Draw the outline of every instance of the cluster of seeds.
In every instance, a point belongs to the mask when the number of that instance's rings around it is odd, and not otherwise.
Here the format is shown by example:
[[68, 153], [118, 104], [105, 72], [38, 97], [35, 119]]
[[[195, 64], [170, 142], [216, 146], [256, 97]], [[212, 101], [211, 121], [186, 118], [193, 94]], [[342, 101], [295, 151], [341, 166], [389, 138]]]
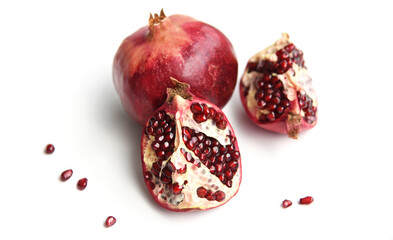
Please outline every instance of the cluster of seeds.
[[221, 112], [217, 112], [214, 108], [209, 107], [205, 104], [197, 103], [192, 103], [190, 109], [193, 114], [193, 119], [198, 123], [204, 122], [208, 120], [208, 119], [212, 119], [214, 123], [215, 123], [217, 128], [224, 130], [226, 127], [227, 123], [224, 118], [223, 120], [223, 115]]
[[[295, 47], [295, 45], [291, 43], [276, 52], [277, 61], [273, 62], [265, 60], [262, 60], [258, 62], [250, 62], [248, 65], [249, 72], [255, 71], [261, 73], [255, 81], [255, 87], [257, 91], [254, 97], [257, 102], [258, 109], [261, 109], [263, 114], [260, 115], [259, 120], [262, 123], [274, 121], [282, 116], [291, 104], [284, 92], [283, 84], [276, 75], [285, 73], [291, 68], [294, 62], [300, 67], [304, 67], [303, 52]], [[305, 121], [310, 124], [315, 123], [317, 108], [312, 106], [312, 99], [308, 96], [304, 94], [298, 93], [298, 99], [301, 110], [305, 113]], [[245, 94], [248, 94], [248, 90]]]
[[258, 108], [268, 110], [268, 114], [261, 114], [259, 121], [262, 122], [270, 122], [275, 120], [279, 118], [285, 111], [290, 105], [290, 101], [287, 98], [283, 91], [283, 84], [276, 75], [273, 76], [266, 73], [259, 76], [259, 77], [255, 82], [255, 86], [257, 91], [255, 95], [255, 100], [256, 98]]
[[161, 110], [161, 111], [156, 112], [154, 116], [149, 120], [149, 124], [146, 128], [146, 133], [149, 135], [154, 136], [154, 140], [151, 145], [152, 148], [159, 160], [168, 159], [173, 153], [176, 125], [175, 121], [168, 115], [167, 115], [165, 111]]
[[297, 95], [300, 108], [301, 108], [305, 115], [305, 119], [307, 123], [312, 124], [316, 119], [316, 113], [317, 109], [314, 105], [313, 107], [313, 101], [308, 95], [299, 93]]
[[174, 164], [170, 161], [166, 162], [164, 167], [162, 169], [163, 161], [161, 160], [156, 161], [158, 162], [153, 163], [151, 170], [151, 172], [147, 171], [145, 172], [144, 176], [145, 178], [148, 182], [149, 187], [153, 190], [156, 186], [156, 185], [153, 181], [153, 175], [158, 179], [160, 179], [165, 188], [169, 188], [171, 189], [173, 194], [176, 195], [180, 194], [182, 190], [182, 187], [177, 183], [172, 183], [172, 174], [175, 172], [182, 174], [186, 172], [186, 164], [183, 168], [177, 169], [175, 168]]
[[[306, 197], [302, 198], [301, 198], [298, 203], [302, 205], [307, 205], [311, 204], [314, 200], [313, 197], [309, 196]], [[292, 205], [292, 201], [291, 201], [287, 199], [286, 199], [282, 202], [281, 206], [284, 208], [287, 208], [291, 206]]]
[[224, 200], [226, 196], [224, 192], [220, 190], [219, 190], [215, 192], [210, 191], [212, 190], [208, 190], [203, 187], [199, 187], [197, 190], [197, 196], [201, 198], [205, 198], [210, 201], [215, 201], [213, 200], [220, 202]]
[[291, 68], [293, 63], [297, 63], [296, 64], [301, 67], [305, 67], [304, 66], [303, 52], [295, 47], [295, 45], [291, 43], [283, 48], [276, 52], [277, 59], [278, 60], [274, 62], [266, 60], [262, 60], [257, 63], [253, 62], [248, 65], [249, 72], [256, 71], [262, 73], [273, 73], [282, 74], [286, 72]]
[[[165, 166], [161, 171], [162, 161], [158, 160], [160, 161], [155, 162], [152, 167], [151, 172], [147, 171], [144, 174], [145, 179], [148, 183], [148, 185], [151, 190], [155, 189], [157, 183], [160, 188], [162, 183], [162, 188], [159, 193], [164, 200], [168, 200], [171, 203], [177, 205], [182, 201], [178, 199], [175, 201], [176, 196], [179, 196], [182, 192], [183, 188], [189, 181], [185, 180], [182, 186], [178, 182], [172, 183], [172, 174], [176, 171], [180, 171], [175, 169], [174, 163], [168, 161]], [[161, 182], [157, 181], [159, 178]], [[153, 178], [156, 177], [156, 180]]]
[[[182, 127], [182, 138], [184, 142], [186, 147], [191, 151], [199, 158], [199, 162], [203, 163], [209, 169], [211, 173], [217, 176], [220, 181], [228, 187], [232, 187], [232, 179], [236, 172], [238, 168], [238, 161], [240, 158], [240, 152], [235, 149], [235, 143], [236, 139], [232, 136], [228, 136], [230, 139], [230, 144], [225, 146], [220, 144], [216, 139], [207, 136], [203, 133], [195, 131], [187, 127]], [[194, 165], [197, 160], [190, 158], [190, 161], [194, 161]]]

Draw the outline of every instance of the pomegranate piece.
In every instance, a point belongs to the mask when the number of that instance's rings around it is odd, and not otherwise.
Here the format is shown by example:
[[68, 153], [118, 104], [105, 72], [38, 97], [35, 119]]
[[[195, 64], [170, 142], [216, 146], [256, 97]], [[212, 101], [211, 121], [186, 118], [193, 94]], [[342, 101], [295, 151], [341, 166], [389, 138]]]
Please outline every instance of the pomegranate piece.
[[296, 48], [294, 44], [290, 42], [288, 34], [283, 34], [282, 37], [271, 46], [253, 56], [249, 61], [240, 82], [240, 93], [242, 103], [250, 119], [259, 126], [270, 131], [287, 134], [292, 138], [297, 138], [299, 133], [303, 131], [314, 127], [317, 122], [317, 104], [316, 95], [312, 84], [312, 80], [304, 63], [302, 51]]
[[78, 180], [77, 184], [77, 188], [80, 190], [84, 190], [86, 188], [88, 180], [86, 179], [88, 178], [83, 178], [79, 180]]
[[64, 171], [63, 171], [60, 177], [61, 180], [63, 181], [67, 181], [73, 174], [73, 170], [69, 169]]
[[[150, 15], [149, 25], [141, 28], [125, 39], [120, 46], [115, 56], [113, 66], [113, 78], [115, 87], [126, 110], [133, 119], [144, 125], [147, 120], [166, 100], [166, 89], [172, 87], [171, 76], [190, 85], [190, 91], [196, 96], [212, 103], [221, 108], [225, 106], [231, 97], [236, 86], [238, 65], [234, 50], [230, 42], [223, 33], [212, 26], [184, 15], [175, 15], [167, 17], [162, 10], [160, 14]], [[194, 117], [206, 122], [205, 115]]]
[[313, 197], [309, 196], [302, 198], [299, 200], [299, 204], [307, 205], [312, 203], [314, 201]]
[[105, 222], [105, 226], [108, 227], [109, 227], [113, 226], [116, 222], [116, 218], [112, 216], [108, 216]]
[[53, 144], [48, 144], [45, 149], [45, 153], [48, 154], [52, 154], [55, 150], [55, 148]]
[[174, 211], [181, 211], [204, 210], [220, 206], [229, 201], [238, 191], [241, 180], [241, 157], [234, 131], [225, 115], [218, 107], [211, 103], [198, 98], [190, 93], [188, 85], [171, 78], [175, 87], [168, 90], [167, 102], [162, 106], [148, 119], [144, 129], [141, 143], [142, 163], [145, 182], [151, 195], [158, 204], [167, 209]]
[[291, 206], [292, 204], [293, 203], [289, 200], [285, 199], [282, 203], [282, 207], [285, 208], [287, 208]]

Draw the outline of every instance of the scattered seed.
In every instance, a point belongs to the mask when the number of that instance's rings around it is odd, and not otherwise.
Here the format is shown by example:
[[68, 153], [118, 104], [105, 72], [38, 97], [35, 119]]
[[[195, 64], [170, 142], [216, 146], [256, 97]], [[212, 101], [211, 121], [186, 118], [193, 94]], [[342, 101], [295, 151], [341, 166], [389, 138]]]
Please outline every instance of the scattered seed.
[[63, 171], [60, 177], [61, 180], [63, 181], [67, 181], [73, 174], [73, 170], [69, 169], [64, 171]]
[[291, 206], [292, 204], [293, 203], [289, 200], [285, 199], [282, 203], [282, 207], [285, 208], [287, 208]]
[[55, 148], [53, 144], [48, 144], [45, 149], [45, 153], [48, 154], [52, 154], [55, 150]]
[[111, 216], [107, 217], [107, 218], [105, 222], [105, 225], [107, 228], [113, 226], [116, 222], [116, 218], [112, 216]]
[[77, 183], [77, 186], [79, 190], [84, 190], [86, 188], [88, 180], [86, 179], [88, 178], [84, 178], [80, 179]]
[[309, 196], [302, 198], [299, 200], [299, 204], [307, 205], [312, 203], [314, 201], [313, 197]]

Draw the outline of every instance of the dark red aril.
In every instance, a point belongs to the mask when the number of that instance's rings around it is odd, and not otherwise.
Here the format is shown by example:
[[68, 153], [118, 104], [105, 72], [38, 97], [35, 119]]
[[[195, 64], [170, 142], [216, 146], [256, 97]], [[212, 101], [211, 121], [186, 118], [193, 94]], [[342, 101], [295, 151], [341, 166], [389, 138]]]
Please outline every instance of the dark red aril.
[[285, 199], [282, 203], [282, 207], [284, 208], [287, 208], [291, 206], [292, 204], [292, 202], [291, 201], [286, 199], [286, 201]]
[[309, 196], [302, 198], [299, 200], [299, 204], [306, 205], [310, 204], [314, 201], [313, 197]]
[[207, 189], [206, 189], [203, 187], [199, 187], [197, 190], [197, 195], [198, 197], [203, 198], [205, 197], [207, 193]]
[[48, 144], [45, 149], [45, 153], [48, 154], [52, 154], [55, 150], [55, 148], [53, 144]]
[[80, 190], [84, 190], [86, 188], [88, 180], [86, 179], [88, 178], [83, 178], [79, 180], [78, 180], [77, 184], [77, 188]]
[[60, 177], [61, 180], [63, 181], [67, 181], [73, 174], [73, 170], [69, 169], [64, 171], [63, 171]]
[[109, 227], [113, 226], [116, 222], [117, 221], [115, 217], [111, 216], [108, 216], [105, 222], [105, 226], [108, 227]]

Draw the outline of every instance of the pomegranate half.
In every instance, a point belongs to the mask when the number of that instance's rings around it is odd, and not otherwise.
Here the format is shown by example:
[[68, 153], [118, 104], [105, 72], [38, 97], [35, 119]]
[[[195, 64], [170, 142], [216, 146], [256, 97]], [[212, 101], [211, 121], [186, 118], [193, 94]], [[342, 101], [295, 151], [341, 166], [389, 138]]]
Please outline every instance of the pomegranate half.
[[120, 46], [115, 56], [113, 66], [113, 74], [114, 84], [124, 107], [130, 116], [142, 124], [166, 101], [166, 89], [172, 86], [170, 76], [190, 85], [190, 91], [196, 96], [206, 100], [222, 108], [230, 99], [236, 86], [238, 65], [234, 50], [229, 40], [216, 28], [187, 16], [181, 15], [175, 15], [167, 17], [162, 10], [160, 15], [150, 15], [149, 25], [141, 28], [125, 39]]
[[240, 82], [240, 93], [242, 103], [250, 119], [259, 126], [268, 130], [280, 133], [285, 133], [292, 138], [297, 138], [298, 134], [303, 131], [314, 127], [317, 122], [317, 101], [311, 78], [304, 64], [303, 56], [303, 52], [297, 48], [289, 39], [289, 35], [284, 33], [281, 38], [272, 45], [253, 56], [249, 61]]
[[150, 193], [156, 202], [165, 208], [174, 211], [181, 211], [204, 210], [220, 206], [230, 200], [238, 191], [242, 177], [240, 153], [234, 131], [224, 113], [215, 105], [190, 94], [188, 85], [172, 79], [176, 87], [168, 90], [168, 99], [148, 120], [143, 131], [141, 145], [142, 164], [145, 182]]

